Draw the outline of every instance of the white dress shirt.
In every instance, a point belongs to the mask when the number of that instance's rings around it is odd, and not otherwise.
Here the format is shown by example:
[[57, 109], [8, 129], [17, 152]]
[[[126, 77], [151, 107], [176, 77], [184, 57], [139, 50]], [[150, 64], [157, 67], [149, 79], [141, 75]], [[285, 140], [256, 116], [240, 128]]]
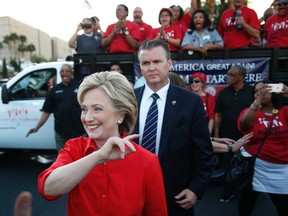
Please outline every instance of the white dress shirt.
[[145, 83], [145, 88], [143, 94], [140, 107], [139, 122], [139, 130], [140, 136], [139, 140], [141, 146], [143, 133], [144, 131], [145, 123], [149, 108], [153, 102], [153, 98], [150, 96], [154, 93], [158, 93], [159, 98], [156, 102], [158, 107], [158, 119], [157, 128], [156, 145], [155, 154], [158, 155], [161, 136], [162, 126], [166, 100], [169, 87], [170, 83], [170, 80], [163, 88], [156, 92], [152, 91]]

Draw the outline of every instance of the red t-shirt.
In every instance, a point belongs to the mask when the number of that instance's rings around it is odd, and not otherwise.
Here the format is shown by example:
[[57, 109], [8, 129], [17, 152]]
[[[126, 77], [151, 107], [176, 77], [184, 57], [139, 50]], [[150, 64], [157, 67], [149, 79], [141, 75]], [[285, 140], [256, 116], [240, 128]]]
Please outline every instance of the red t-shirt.
[[[126, 41], [124, 32], [120, 30], [116, 32], [111, 43], [109, 47], [109, 51], [110, 53], [117, 52], [133, 52], [136, 50], [132, 48], [131, 48]], [[130, 21], [126, 21], [126, 27], [130, 34], [132, 38], [137, 39], [135, 40], [139, 41], [139, 36], [140, 34], [138, 25], [135, 23]], [[109, 35], [113, 32], [114, 26], [115, 28], [116, 23], [115, 23], [108, 26], [106, 31], [104, 34], [103, 38], [107, 37]]]
[[[217, 29], [219, 33], [222, 37], [224, 42], [224, 47], [227, 48], [241, 48], [249, 45], [251, 40], [249, 34], [245, 31], [243, 27], [239, 30], [238, 28], [237, 30], [237, 25], [236, 21], [232, 22], [235, 17], [237, 16], [234, 11], [234, 10], [230, 8], [224, 11], [220, 19], [220, 21]], [[260, 30], [260, 25], [258, 20], [257, 15], [254, 10], [245, 6], [241, 8], [241, 17], [242, 15], [245, 21], [245, 22], [253, 28]]]
[[138, 38], [140, 38], [138, 42], [140, 45], [144, 40], [148, 39], [151, 33], [152, 29], [153, 29], [151, 25], [145, 23], [145, 22], [138, 23], [134, 22], [138, 25], [140, 33], [140, 37]]
[[[165, 34], [171, 38], [176, 39], [180, 39], [182, 42], [182, 37], [181, 29], [176, 25], [172, 25], [164, 29], [165, 33]], [[153, 40], [154, 39], [160, 34], [160, 27], [152, 30], [150, 35], [149, 39]], [[179, 47], [176, 47], [168, 43], [170, 51], [180, 50], [179, 49]]]
[[[275, 116], [273, 121], [273, 125], [268, 136], [264, 143], [262, 148], [258, 156], [261, 159], [267, 161], [271, 163], [280, 164], [288, 164], [288, 106], [283, 106]], [[264, 114], [262, 110], [257, 111], [256, 116], [252, 124], [252, 128], [247, 131], [243, 131], [240, 126], [240, 120], [243, 115], [249, 108], [245, 108], [240, 114], [238, 120], [238, 128], [242, 133], [247, 134], [253, 131], [253, 136], [250, 141], [246, 146], [252, 145], [246, 149], [247, 152], [253, 155], [256, 151], [261, 143], [261, 139], [263, 139], [265, 133], [269, 126], [269, 123], [272, 119], [272, 115], [268, 115]]]
[[[168, 215], [167, 212], [165, 195], [163, 179], [160, 165], [158, 157], [132, 142], [133, 146], [136, 148], [136, 152], [129, 155], [122, 160], [109, 161], [105, 164], [98, 165], [71, 190], [68, 195], [67, 215], [72, 216], [86, 215], [93, 216], [104, 216], [102, 215], [112, 216], [133, 215], [138, 216], [147, 215], [145, 216], [155, 215], [159, 216]], [[95, 143], [92, 139], [85, 137], [80, 137], [68, 141], [65, 146], [60, 152], [55, 162], [47, 169], [40, 174], [38, 178], [38, 191], [46, 200], [56, 200], [61, 196], [49, 196], [44, 193], [44, 184], [49, 174], [58, 167], [72, 163], [88, 155], [97, 150]]]
[[201, 97], [204, 107], [206, 115], [206, 117], [209, 119], [207, 120], [214, 119], [215, 119], [215, 110], [214, 112], [215, 106], [215, 97], [212, 95], [208, 93], [207, 92], [205, 96], [201, 96]]
[[181, 20], [178, 21], [173, 23], [173, 25], [174, 25], [178, 26], [181, 30], [183, 36], [184, 36], [188, 29], [191, 17], [189, 13], [187, 13], [189, 12], [185, 13]]
[[268, 18], [268, 19], [265, 24], [265, 37], [267, 41], [267, 47], [288, 47], [288, 13], [286, 16], [280, 17], [277, 13]]

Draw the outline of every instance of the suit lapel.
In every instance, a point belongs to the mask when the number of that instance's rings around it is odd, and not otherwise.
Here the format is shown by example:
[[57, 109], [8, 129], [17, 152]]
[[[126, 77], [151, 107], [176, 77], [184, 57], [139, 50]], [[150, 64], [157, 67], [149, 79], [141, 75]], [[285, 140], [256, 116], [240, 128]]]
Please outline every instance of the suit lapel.
[[160, 142], [160, 146], [158, 156], [161, 157], [165, 149], [166, 148], [171, 135], [172, 135], [172, 130], [176, 120], [175, 116], [179, 115], [177, 114], [178, 111], [181, 103], [179, 95], [176, 88], [172, 85], [171, 84], [168, 90], [167, 96], [164, 113], [163, 120], [161, 135]]
[[[134, 91], [136, 96], [138, 107], [138, 113], [137, 120], [135, 125], [134, 132], [135, 134], [139, 134], [139, 123], [140, 107], [142, 98], [145, 87], [145, 85], [142, 87], [138, 88]], [[135, 139], [134, 141], [139, 144], [139, 139]]]

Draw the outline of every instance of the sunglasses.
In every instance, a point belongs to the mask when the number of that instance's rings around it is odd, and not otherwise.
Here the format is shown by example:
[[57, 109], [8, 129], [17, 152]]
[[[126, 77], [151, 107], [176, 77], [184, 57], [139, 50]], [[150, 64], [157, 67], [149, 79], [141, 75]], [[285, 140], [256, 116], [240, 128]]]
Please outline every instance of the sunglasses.
[[191, 84], [194, 83], [200, 83], [202, 81], [198, 80], [193, 80], [192, 79]]

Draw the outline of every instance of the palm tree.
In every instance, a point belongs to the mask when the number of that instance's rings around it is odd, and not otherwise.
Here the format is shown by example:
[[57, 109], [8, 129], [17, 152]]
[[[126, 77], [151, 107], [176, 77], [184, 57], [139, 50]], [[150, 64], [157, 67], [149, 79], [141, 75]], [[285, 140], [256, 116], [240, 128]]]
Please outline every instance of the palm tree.
[[0, 57], [1, 55], [1, 51], [3, 48], [3, 42], [0, 42]]
[[30, 60], [32, 55], [32, 54], [36, 49], [34, 45], [35, 44], [31, 44], [27, 45], [27, 50], [25, 50], [30, 52]]
[[4, 57], [3, 61], [2, 70], [2, 74], [3, 78], [8, 78], [8, 71], [6, 63], [6, 59]]
[[13, 45], [14, 52], [14, 56], [15, 60], [17, 56], [17, 50], [18, 52], [17, 46], [17, 42], [19, 39], [19, 37], [17, 33], [11, 33], [10, 35], [10, 39]]
[[27, 41], [27, 37], [24, 35], [20, 35], [19, 38], [20, 44], [22, 45], [26, 43]]
[[24, 52], [27, 51], [27, 46], [24, 44], [20, 44], [18, 48], [18, 51], [22, 53], [22, 57], [24, 57]]
[[3, 41], [3, 43], [7, 45], [9, 50], [10, 56], [11, 59], [12, 57], [11, 48], [12, 50], [12, 48], [10, 35], [5, 35]]
[[[4, 38], [3, 43], [7, 44], [8, 48], [10, 52], [10, 58], [16, 58], [17, 56], [17, 42], [19, 39], [19, 35], [18, 37], [17, 33], [12, 33], [9, 35], [4, 36]], [[13, 55], [14, 53], [14, 57]]]

